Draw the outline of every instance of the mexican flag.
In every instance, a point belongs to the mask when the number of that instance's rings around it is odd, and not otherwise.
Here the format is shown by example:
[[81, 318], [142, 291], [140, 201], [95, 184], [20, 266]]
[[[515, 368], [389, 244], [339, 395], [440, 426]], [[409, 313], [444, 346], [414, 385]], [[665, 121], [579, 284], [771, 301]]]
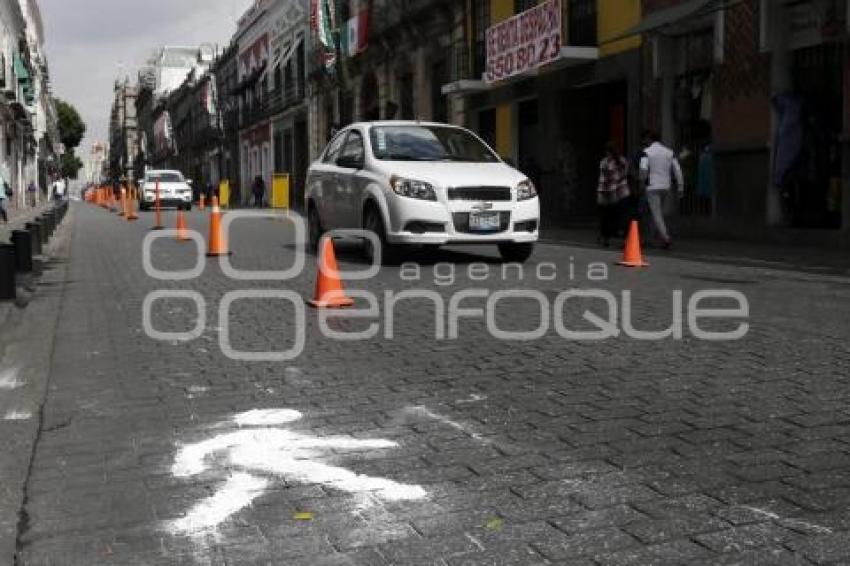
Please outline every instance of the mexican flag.
[[353, 57], [365, 50], [368, 45], [368, 9], [363, 9], [356, 15], [347, 21], [341, 32], [341, 51], [344, 56]]
[[317, 36], [322, 49], [322, 55], [325, 66], [329, 70], [334, 68], [336, 61], [336, 46], [333, 34], [335, 18], [334, 0], [311, 0], [311, 25]]

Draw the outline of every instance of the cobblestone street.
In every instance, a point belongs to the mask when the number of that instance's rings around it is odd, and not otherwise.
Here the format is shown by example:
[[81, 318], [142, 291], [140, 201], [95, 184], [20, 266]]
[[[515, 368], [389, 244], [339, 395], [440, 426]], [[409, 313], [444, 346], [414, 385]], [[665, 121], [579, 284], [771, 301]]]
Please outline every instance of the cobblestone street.
[[[219, 321], [219, 304], [227, 292], [246, 290], [293, 291], [306, 300], [314, 292], [314, 257], [293, 281], [236, 281], [225, 276], [216, 259], [194, 280], [165, 282], [147, 277], [142, 264], [143, 241], [154, 220], [149, 212], [133, 225], [93, 205], [77, 204], [59, 317], [41, 420], [18, 537], [18, 565], [284, 564], [288, 565], [541, 564], [597, 565], [704, 564], [847, 564], [850, 560], [850, 351], [847, 328], [850, 292], [847, 277], [651, 255], [651, 269], [636, 271], [615, 267], [617, 252], [542, 243], [523, 272], [504, 269], [490, 248], [460, 248], [421, 255], [420, 282], [404, 267], [385, 267], [369, 281], [346, 280], [346, 289], [376, 292], [380, 314], [369, 319], [330, 320], [328, 327], [350, 333], [377, 324], [377, 336], [360, 342], [323, 338], [317, 311], [307, 310], [304, 353], [288, 362], [233, 361], [220, 352], [221, 331], [237, 351], [282, 351], [296, 344], [298, 304], [271, 298], [233, 301], [228, 322]], [[558, 336], [553, 321], [544, 337], [526, 341], [498, 340], [486, 330], [482, 315], [460, 315], [458, 337], [434, 338], [441, 309], [461, 289], [540, 291], [552, 309], [560, 292], [570, 289], [608, 289], [624, 305], [623, 290], [632, 291], [631, 321], [638, 330], [663, 330], [673, 321], [674, 290], [682, 290], [685, 306], [697, 290], [739, 290], [750, 302], [749, 331], [741, 341], [698, 341], [686, 326], [683, 340], [640, 341], [626, 336], [585, 343]], [[207, 304], [202, 336], [188, 342], [151, 340], [143, 330], [143, 304], [148, 293], [161, 289], [197, 291]], [[229, 236], [234, 268], [285, 269], [296, 257], [285, 220], [236, 221]], [[151, 324], [160, 332], [191, 331], [199, 317], [191, 300], [161, 299], [152, 308]], [[526, 297], [501, 299], [494, 320], [504, 331], [529, 331], [541, 324], [540, 306]], [[197, 255], [195, 246], [164, 239], [152, 245], [153, 263], [160, 270], [190, 269]], [[567, 327], [583, 328], [583, 311], [601, 312], [601, 301], [571, 300], [562, 306]], [[384, 292], [433, 291], [431, 298], [399, 298], [390, 317]], [[345, 243], [340, 246], [341, 269], [365, 269]], [[597, 261], [609, 268], [606, 281], [589, 281], [587, 267]], [[487, 295], [463, 299], [460, 309], [484, 309]], [[205, 216], [190, 212], [188, 226], [206, 234]], [[729, 331], [741, 321], [708, 322]]]

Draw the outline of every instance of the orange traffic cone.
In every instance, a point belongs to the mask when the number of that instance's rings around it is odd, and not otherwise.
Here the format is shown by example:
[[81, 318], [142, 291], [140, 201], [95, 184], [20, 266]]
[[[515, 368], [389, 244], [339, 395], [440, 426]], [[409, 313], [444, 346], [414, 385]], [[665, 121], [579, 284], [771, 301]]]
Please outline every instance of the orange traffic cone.
[[199, 210], [204, 211], [206, 207], [205, 195], [201, 194], [199, 197]]
[[332, 239], [328, 237], [324, 241], [319, 259], [319, 271], [315, 291], [315, 298], [307, 303], [316, 308], [339, 308], [348, 307], [354, 304], [353, 300], [345, 295], [340, 278]]
[[179, 208], [177, 216], [177, 222], [176, 229], [177, 233], [176, 240], [183, 242], [191, 240], [191, 239], [187, 234], [187, 230], [184, 212]]
[[155, 224], [152, 228], [152, 230], [164, 230], [164, 226], [162, 222], [162, 214], [160, 194], [160, 188], [159, 181], [157, 181], [155, 191], [155, 201], [154, 205], [155, 213]]
[[120, 208], [118, 214], [121, 217], [125, 217], [127, 213], [127, 192], [126, 188], [122, 187], [121, 190], [120, 204]]
[[125, 217], [127, 221], [134, 221], [139, 220], [135, 210], [135, 199], [130, 197], [127, 201], [127, 213]]
[[631, 223], [625, 246], [623, 258], [618, 264], [623, 266], [632, 267], [649, 267], [649, 263], [645, 262], [642, 255], [638, 221], [634, 220]]
[[210, 217], [210, 221], [208, 245], [208, 250], [207, 257], [231, 255], [227, 248], [227, 244], [221, 226], [221, 213], [218, 204], [217, 198], [213, 196]]

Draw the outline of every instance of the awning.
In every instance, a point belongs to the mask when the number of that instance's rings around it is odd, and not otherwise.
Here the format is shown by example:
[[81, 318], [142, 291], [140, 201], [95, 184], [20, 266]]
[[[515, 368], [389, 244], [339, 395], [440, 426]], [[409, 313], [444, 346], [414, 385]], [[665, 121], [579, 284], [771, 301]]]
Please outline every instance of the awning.
[[633, 36], [658, 31], [665, 27], [681, 22], [687, 19], [702, 16], [718, 8], [727, 7], [738, 2], [725, 2], [721, 0], [688, 0], [672, 7], [650, 13], [637, 25], [623, 33], [602, 42], [609, 43]]
[[14, 62], [14, 68], [15, 74], [19, 82], [26, 82], [30, 80], [30, 75], [20, 55], [15, 55]]

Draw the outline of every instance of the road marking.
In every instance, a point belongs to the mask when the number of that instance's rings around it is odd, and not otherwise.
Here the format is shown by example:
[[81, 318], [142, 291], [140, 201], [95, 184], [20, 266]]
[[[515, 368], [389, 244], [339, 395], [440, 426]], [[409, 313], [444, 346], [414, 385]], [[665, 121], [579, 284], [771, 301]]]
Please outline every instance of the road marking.
[[471, 394], [468, 398], [459, 400], [456, 401], [456, 404], [461, 405], [468, 404], [472, 404], [482, 402], [487, 400], [488, 396], [487, 395]]
[[771, 519], [780, 523], [781, 525], [783, 523], [792, 526], [799, 526], [822, 533], [828, 534], [832, 534], [833, 530], [827, 527], [811, 523], [803, 520], [790, 518], [784, 518], [777, 514], [763, 509], [749, 506], [742, 506], [742, 508]]
[[407, 411], [416, 414], [420, 414], [437, 421], [448, 426], [464, 433], [480, 443], [490, 444], [489, 440], [483, 437], [470, 426], [453, 420], [443, 415], [434, 412], [424, 406], [416, 406], [407, 408]]
[[[378, 439], [356, 439], [348, 436], [316, 437], [279, 427], [299, 420], [304, 416], [300, 412], [289, 409], [251, 410], [238, 414], [225, 424], [239, 429], [232, 432], [224, 432], [206, 440], [183, 446], [176, 455], [171, 471], [175, 477], [191, 477], [210, 471], [226, 472], [234, 470], [212, 496], [196, 504], [185, 517], [169, 523], [169, 531], [179, 535], [202, 536], [216, 533], [218, 527], [233, 515], [248, 506], [267, 489], [272, 482], [268, 476], [277, 476], [289, 481], [320, 484], [328, 488], [349, 492], [354, 495], [367, 494], [388, 501], [411, 501], [424, 499], [428, 494], [421, 486], [399, 483], [383, 478], [361, 475], [347, 469], [323, 463], [320, 458], [329, 450], [340, 452], [395, 448], [399, 445], [393, 441]], [[226, 462], [212, 457], [226, 455]]]
[[18, 377], [18, 368], [5, 369], [7, 370], [0, 371], [0, 390], [13, 390], [25, 384]]
[[4, 418], [5, 421], [21, 421], [28, 420], [32, 418], [32, 414], [26, 411], [12, 410], [7, 413]]

